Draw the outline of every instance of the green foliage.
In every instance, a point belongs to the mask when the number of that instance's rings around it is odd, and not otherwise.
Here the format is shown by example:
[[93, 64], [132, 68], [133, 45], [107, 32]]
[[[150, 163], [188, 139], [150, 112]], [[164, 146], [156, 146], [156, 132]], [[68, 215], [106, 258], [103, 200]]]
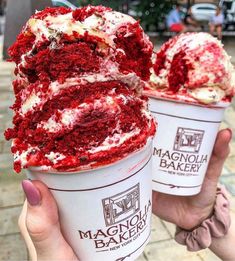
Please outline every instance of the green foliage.
[[89, 4], [94, 5], [101, 5], [105, 6], [110, 7], [115, 10], [120, 11], [122, 11], [122, 6], [128, 1], [122, 0], [92, 0], [91, 1], [85, 0], [80, 0], [79, 2], [80, 6], [84, 6]]
[[166, 0], [168, 1], [160, 0], [143, 0], [145, 1], [140, 1], [140, 3], [136, 6], [137, 16], [140, 20], [143, 27], [144, 27], [148, 30], [151, 25], [156, 30], [160, 30], [163, 25], [165, 24], [165, 20], [167, 15], [172, 8], [176, 1], [172, 0]]
[[80, 6], [84, 6], [89, 4], [94, 5], [102, 5], [110, 7], [115, 10], [123, 12], [127, 12], [127, 3], [129, 3], [129, 9], [135, 14], [134, 17], [139, 20], [144, 28], [149, 31], [150, 29], [159, 31], [165, 29], [165, 20], [166, 16], [172, 8], [176, 1], [177, 0], [138, 0], [133, 2], [129, 0], [90, 0], [92, 1], [84, 0], [77, 0]]

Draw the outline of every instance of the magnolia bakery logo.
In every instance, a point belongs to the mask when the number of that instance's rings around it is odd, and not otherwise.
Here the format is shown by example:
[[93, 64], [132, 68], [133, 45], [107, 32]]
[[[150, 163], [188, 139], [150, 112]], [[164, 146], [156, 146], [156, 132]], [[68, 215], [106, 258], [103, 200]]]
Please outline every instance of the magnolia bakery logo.
[[170, 174], [187, 175], [187, 174], [192, 175], [197, 175], [202, 165], [208, 162], [208, 155], [204, 154], [200, 154], [201, 145], [203, 141], [204, 135], [204, 130], [193, 129], [180, 127], [177, 130], [173, 145], [172, 151], [161, 148], [154, 147], [153, 156], [159, 157], [159, 169]]
[[139, 183], [134, 186], [122, 192], [109, 197], [102, 200], [103, 213], [104, 217], [105, 228], [101, 228], [95, 231], [90, 230], [86, 231], [82, 231], [78, 230], [79, 235], [81, 240], [93, 240], [95, 248], [97, 252], [112, 251], [118, 249], [127, 245], [137, 239], [145, 229], [148, 226], [147, 221], [151, 214], [151, 202], [149, 198], [148, 202], [141, 210], [140, 203], [140, 187]]
[[140, 207], [140, 197], [139, 184], [137, 184], [137, 185], [129, 189], [128, 190], [113, 196], [109, 198], [102, 199], [104, 215], [106, 226], [110, 226], [120, 222], [127, 219], [131, 217], [139, 211]]
[[199, 153], [203, 138], [204, 134], [204, 132], [203, 130], [199, 130], [184, 128], [180, 127], [177, 129], [176, 138], [175, 136], [174, 148], [172, 148], [176, 151], [186, 152]]

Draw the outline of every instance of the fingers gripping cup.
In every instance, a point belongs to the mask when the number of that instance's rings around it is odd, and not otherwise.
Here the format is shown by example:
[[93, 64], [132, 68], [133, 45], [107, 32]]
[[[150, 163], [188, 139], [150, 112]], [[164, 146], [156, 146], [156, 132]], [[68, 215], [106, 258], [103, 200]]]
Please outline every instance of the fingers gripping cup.
[[12, 150], [14, 157], [14, 170], [19, 173], [22, 168], [28, 168], [28, 178], [43, 180], [52, 192], [57, 202], [63, 231], [66, 238], [73, 248], [81, 261], [106, 260], [134, 260], [143, 250], [149, 239], [151, 206], [151, 143], [156, 127], [147, 107], [147, 98], [141, 94], [145, 81], [149, 79], [153, 46], [137, 21], [130, 17], [102, 6], [89, 6], [73, 10], [65, 8], [48, 8], [33, 15], [26, 24], [16, 41], [9, 49], [10, 58], [17, 64], [15, 72], [18, 77], [13, 83], [16, 100], [13, 106], [14, 114], [14, 128], [6, 130], [5, 135], [7, 139], [13, 139]]
[[235, 83], [234, 70], [229, 57], [224, 50], [222, 45], [217, 39], [206, 33], [189, 33], [182, 34], [171, 39], [163, 45], [156, 55], [150, 81], [146, 89], [145, 94], [150, 97], [149, 104], [149, 108], [158, 123], [158, 132], [154, 139], [153, 154], [153, 189], [164, 193], [178, 195], [193, 195], [199, 193], [207, 168], [218, 130], [223, 117], [224, 110], [229, 105], [234, 94]]

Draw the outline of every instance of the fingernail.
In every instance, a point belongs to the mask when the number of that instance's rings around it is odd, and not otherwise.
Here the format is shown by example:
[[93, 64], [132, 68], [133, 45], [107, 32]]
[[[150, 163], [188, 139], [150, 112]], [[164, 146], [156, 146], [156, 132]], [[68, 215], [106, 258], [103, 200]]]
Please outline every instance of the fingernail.
[[26, 196], [28, 202], [31, 206], [35, 206], [40, 204], [41, 198], [40, 192], [38, 190], [31, 181], [27, 180], [23, 180], [22, 183], [22, 187]]
[[230, 141], [232, 139], [233, 133], [232, 129], [228, 128], [227, 129], [227, 130], [230, 134]]

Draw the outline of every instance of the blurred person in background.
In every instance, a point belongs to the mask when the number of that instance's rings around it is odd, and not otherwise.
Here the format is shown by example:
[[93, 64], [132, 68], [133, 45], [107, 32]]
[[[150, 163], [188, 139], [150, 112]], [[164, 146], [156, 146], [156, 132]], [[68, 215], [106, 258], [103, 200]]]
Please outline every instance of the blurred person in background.
[[198, 23], [195, 19], [192, 13], [192, 11], [191, 7], [190, 7], [187, 12], [184, 19], [184, 24], [186, 25], [188, 33], [189, 32], [198, 32], [202, 30], [201, 26]]
[[80, 3], [81, 6], [83, 7], [89, 4], [87, 0], [81, 0]]
[[0, 16], [1, 16], [5, 15], [6, 1], [7, 0], [0, 0]]
[[222, 40], [222, 29], [224, 21], [224, 16], [220, 7], [218, 7], [217, 6], [216, 13], [212, 18], [209, 24], [210, 30], [210, 32], [213, 36], [216, 31], [217, 35], [217, 36], [219, 40]]
[[177, 33], [182, 33], [187, 31], [186, 27], [181, 19], [180, 12], [180, 5], [178, 4], [176, 4], [174, 9], [171, 10], [167, 17], [166, 23], [169, 30], [169, 31]]
[[6, 0], [0, 0], [0, 35], [4, 34], [5, 20], [6, 4]]

